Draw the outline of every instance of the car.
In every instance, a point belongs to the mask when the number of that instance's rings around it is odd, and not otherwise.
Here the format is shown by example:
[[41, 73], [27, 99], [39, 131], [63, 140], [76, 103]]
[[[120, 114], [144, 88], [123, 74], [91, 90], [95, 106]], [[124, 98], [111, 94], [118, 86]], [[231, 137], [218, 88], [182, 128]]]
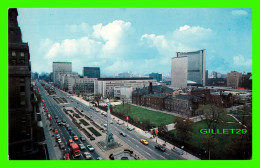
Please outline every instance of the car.
[[82, 150], [86, 149], [86, 147], [82, 144], [78, 144], [79, 148]]
[[105, 113], [106, 112], [102, 112], [101, 115], [104, 115]]
[[107, 114], [104, 114], [105, 117], [107, 117]]
[[65, 124], [65, 125], [67, 129], [70, 125], [69, 124]]
[[167, 151], [166, 150], [166, 147], [165, 149], [162, 145], [156, 145], [155, 148], [162, 151], [163, 152]]
[[96, 137], [91, 136], [89, 137], [91, 141], [96, 139], [94, 138]]
[[54, 129], [54, 133], [57, 134], [58, 134], [58, 129]]
[[64, 156], [64, 160], [70, 160], [69, 153], [65, 153]]
[[149, 144], [148, 141], [144, 140], [146, 139], [142, 139], [139, 141], [145, 145], [148, 145]]
[[90, 153], [88, 152], [84, 152], [83, 155], [85, 158], [85, 159], [90, 160], [88, 159], [92, 159], [92, 157]]
[[71, 131], [72, 129], [69, 125], [67, 128], [68, 131]]
[[78, 139], [78, 138], [75, 134], [73, 137], [74, 141], [77, 141]]
[[66, 120], [64, 119], [61, 121], [64, 123], [66, 123]]
[[81, 141], [86, 141], [86, 138], [83, 136], [80, 137]]
[[70, 135], [73, 136], [75, 135], [74, 131], [70, 131]]
[[120, 132], [120, 136], [121, 135], [124, 137], [128, 136], [123, 132]]
[[70, 101], [73, 102], [73, 100]]
[[56, 122], [57, 123], [59, 124], [61, 121], [60, 119], [57, 119]]
[[94, 151], [94, 149], [92, 145], [88, 145], [86, 146], [89, 151]]
[[99, 157], [96, 158], [96, 160], [103, 160], [103, 158], [99, 156]]
[[60, 135], [58, 133], [56, 136], [56, 139], [60, 138]]
[[74, 143], [72, 139], [68, 139], [68, 145], [71, 145], [69, 144]]
[[80, 111], [83, 112], [83, 110]]
[[55, 115], [55, 119], [58, 119], [58, 117], [59, 116]]
[[107, 124], [102, 125], [105, 127], [107, 127]]
[[128, 130], [130, 131], [134, 130], [134, 128], [127, 127]]
[[62, 143], [61, 138], [57, 138], [56, 140], [58, 143]]
[[175, 152], [180, 155], [183, 155], [184, 154], [183, 150], [175, 147], [174, 146], [171, 150]]
[[61, 142], [62, 143], [59, 143], [60, 150], [61, 149], [65, 149], [65, 145]]

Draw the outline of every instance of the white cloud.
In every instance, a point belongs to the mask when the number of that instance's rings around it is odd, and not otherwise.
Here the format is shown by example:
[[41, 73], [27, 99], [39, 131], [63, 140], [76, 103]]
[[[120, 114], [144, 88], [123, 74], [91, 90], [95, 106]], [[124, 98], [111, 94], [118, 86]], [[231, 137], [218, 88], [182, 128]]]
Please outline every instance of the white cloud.
[[[164, 65], [168, 64], [172, 57], [175, 57], [175, 53], [179, 51], [191, 51], [203, 48], [204, 43], [205, 44], [204, 40], [212, 36], [212, 30], [208, 28], [205, 28], [197, 26], [192, 27], [188, 25], [184, 25], [175, 30], [169, 34], [161, 35], [150, 34], [146, 34], [142, 35], [140, 39], [142, 43], [141, 44], [145, 46], [156, 48], [160, 56], [157, 61], [157, 63]], [[202, 48], [197, 48], [200, 47]]]
[[93, 34], [97, 39], [101, 39], [105, 41], [103, 48], [104, 51], [107, 52], [116, 51], [114, 50], [119, 49], [118, 47], [126, 35], [126, 33], [129, 29], [131, 27], [131, 23], [129, 22], [125, 22], [121, 20], [116, 20], [104, 26], [101, 24], [100, 24], [93, 26], [93, 30], [94, 30]]
[[246, 58], [242, 55], [237, 55], [239, 56], [234, 56], [233, 59], [234, 65], [240, 66], [251, 67], [252, 65], [252, 59], [244, 59]]
[[232, 14], [235, 15], [248, 15], [247, 11], [243, 10], [232, 10]]

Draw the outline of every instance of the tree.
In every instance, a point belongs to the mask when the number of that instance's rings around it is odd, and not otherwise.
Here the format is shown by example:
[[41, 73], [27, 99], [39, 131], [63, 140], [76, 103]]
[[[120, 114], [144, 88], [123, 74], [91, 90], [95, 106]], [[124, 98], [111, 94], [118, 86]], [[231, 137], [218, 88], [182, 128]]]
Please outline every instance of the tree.
[[131, 112], [131, 105], [129, 103], [125, 103], [123, 107], [124, 111], [125, 112], [128, 117]]
[[215, 131], [218, 126], [222, 123], [226, 121], [227, 115], [227, 113], [225, 109], [223, 108], [212, 105], [208, 104], [210, 105], [200, 105], [197, 111], [199, 115], [200, 114], [203, 120], [204, 118], [207, 125], [208, 129], [212, 128]]
[[252, 120], [252, 108], [251, 106], [243, 105], [242, 107], [237, 110], [236, 118], [237, 117], [241, 122], [243, 128], [245, 126], [243, 125], [249, 124], [246, 122]]
[[231, 142], [230, 143], [226, 145], [226, 153], [231, 157], [228, 159], [250, 159], [252, 156], [252, 121], [250, 121], [246, 126], [246, 128], [247, 132], [239, 135], [234, 135]]
[[189, 118], [184, 120], [182, 119], [184, 118], [176, 117], [175, 118], [174, 122], [175, 124], [177, 138], [178, 136], [179, 138], [182, 142], [182, 144], [185, 144], [185, 141], [188, 141], [190, 138], [191, 140], [193, 128], [193, 120], [192, 122]]
[[209, 161], [210, 159], [210, 152], [213, 151], [218, 143], [218, 141], [215, 137], [210, 134], [206, 134], [208, 135], [205, 135], [201, 142], [202, 146], [203, 149], [207, 150], [209, 157]]
[[94, 94], [94, 101], [96, 101], [99, 105], [99, 102], [102, 96], [101, 94]]

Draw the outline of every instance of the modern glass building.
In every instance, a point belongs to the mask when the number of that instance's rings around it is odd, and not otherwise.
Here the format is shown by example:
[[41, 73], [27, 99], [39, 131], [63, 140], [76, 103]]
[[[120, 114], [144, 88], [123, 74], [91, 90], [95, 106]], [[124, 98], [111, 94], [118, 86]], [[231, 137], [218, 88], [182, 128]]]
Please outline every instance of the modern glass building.
[[87, 76], [89, 78], [100, 78], [100, 68], [98, 67], [83, 67], [83, 73], [82, 71], [83, 76]]
[[59, 81], [58, 80], [58, 74], [61, 73], [71, 73], [72, 71], [72, 62], [53, 62], [53, 81], [55, 85], [57, 85]]
[[163, 81], [162, 80], [162, 74], [156, 73], [152, 73], [148, 75], [150, 76], [148, 77], [152, 77], [152, 78], [157, 80], [157, 82]]
[[177, 58], [186, 57], [188, 58], [188, 73], [187, 80], [195, 82], [199, 85], [204, 86], [205, 86], [206, 82], [206, 50], [204, 49], [202, 50], [201, 50], [190, 52], [177, 52], [176, 55]]

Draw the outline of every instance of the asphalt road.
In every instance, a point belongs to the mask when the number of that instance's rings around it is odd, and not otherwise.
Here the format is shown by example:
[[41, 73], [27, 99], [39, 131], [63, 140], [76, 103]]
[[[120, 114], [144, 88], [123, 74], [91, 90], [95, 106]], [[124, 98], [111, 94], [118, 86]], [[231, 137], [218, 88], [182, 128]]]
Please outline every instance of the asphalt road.
[[[133, 149], [137, 151], [142, 155], [149, 160], [181, 160], [185, 159], [183, 158], [179, 155], [169, 150], [165, 152], [160, 151], [154, 147], [157, 144], [152, 141], [151, 141], [142, 135], [134, 131], [129, 131], [125, 125], [119, 125], [118, 126], [117, 121], [113, 121], [114, 124], [110, 124], [111, 128], [111, 132], [115, 135], [116, 135], [123, 141], [133, 148]], [[103, 126], [103, 124], [107, 123], [107, 117], [106, 117], [99, 112], [96, 112], [86, 105], [75, 99], [71, 98], [67, 98], [68, 94], [63, 92], [58, 89], [55, 89], [57, 96], [64, 97], [68, 100], [69, 104], [68, 104], [64, 106], [71, 107], [76, 107], [80, 110], [83, 110], [85, 114], [92, 117], [93, 120]], [[56, 108], [52, 110], [59, 111], [61, 111], [61, 107], [64, 105], [57, 105], [52, 98], [52, 105]], [[145, 139], [150, 143], [147, 145], [145, 145], [140, 142], [140, 139]], [[127, 136], [125, 137], [119, 135], [119, 132], [123, 132], [127, 134]], [[63, 113], [58, 115], [64, 118], [65, 115], [62, 111], [61, 113]], [[72, 129], [77, 130], [76, 126]], [[73, 124], [69, 124], [73, 126], [75, 125]], [[50, 101], [49, 99], [46, 101]], [[70, 101], [73, 100], [73, 102]]]
[[[59, 105], [53, 100], [52, 96], [48, 95], [48, 94], [39, 82], [37, 82], [40, 92], [43, 97], [45, 104], [46, 108], [48, 108], [48, 112], [50, 113], [52, 117], [52, 122], [51, 120], [52, 125], [53, 126], [51, 126], [53, 130], [56, 128], [58, 129], [58, 133], [60, 134], [61, 138], [62, 141], [65, 146], [65, 149], [63, 149], [64, 153], [70, 152], [70, 158], [73, 159], [78, 160], [82, 160], [86, 159], [82, 156], [83, 152], [87, 151], [92, 155], [92, 159], [95, 159], [100, 156], [95, 152], [96, 151], [90, 152], [86, 149], [82, 151], [80, 156], [76, 158], [73, 157], [71, 150], [67, 143], [71, 136], [64, 125], [59, 125], [56, 123], [56, 119], [53, 117], [57, 115], [61, 120], [64, 119], [65, 119], [72, 129], [74, 133], [78, 136], [78, 138], [83, 135], [78, 131], [78, 129], [69, 119], [64, 113]], [[75, 142], [79, 144], [79, 143], [83, 143], [85, 146], [88, 145], [89, 145], [88, 140], [88, 139], [85, 141], [81, 141], [80, 139], [77, 141], [73, 141]], [[48, 127], [49, 129], [51, 128], [49, 127]]]

